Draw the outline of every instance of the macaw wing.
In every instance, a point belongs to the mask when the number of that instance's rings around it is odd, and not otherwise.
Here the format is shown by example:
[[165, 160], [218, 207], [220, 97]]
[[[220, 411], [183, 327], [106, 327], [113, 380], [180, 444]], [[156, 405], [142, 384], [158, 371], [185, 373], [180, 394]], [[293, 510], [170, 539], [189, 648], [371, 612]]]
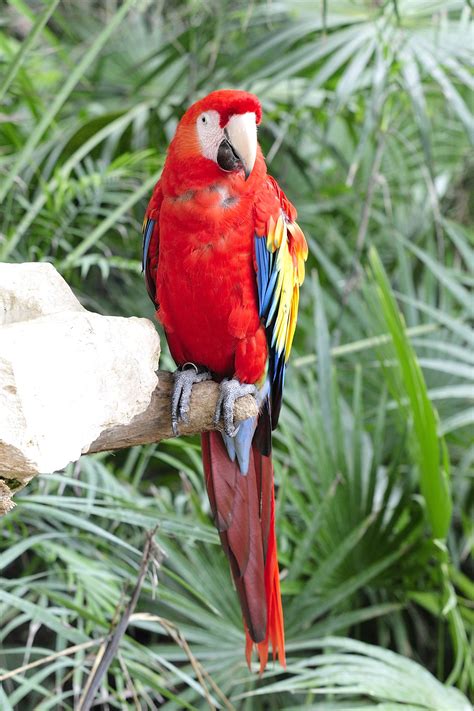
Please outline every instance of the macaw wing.
[[156, 273], [158, 265], [159, 251], [159, 215], [163, 197], [159, 180], [154, 189], [154, 191], [147, 208], [142, 226], [143, 245], [142, 248], [142, 270], [145, 276], [145, 282], [148, 294], [157, 308], [158, 306], [156, 295]]
[[304, 263], [307, 257], [308, 251], [306, 240], [296, 221], [296, 211], [274, 179], [269, 175], [256, 200], [255, 207], [255, 264], [257, 279], [260, 316], [265, 326], [269, 351], [269, 372], [272, 428], [276, 427], [281, 406], [286, 366], [290, 353], [296, 325], [299, 299], [299, 288], [304, 279], [305, 267]]

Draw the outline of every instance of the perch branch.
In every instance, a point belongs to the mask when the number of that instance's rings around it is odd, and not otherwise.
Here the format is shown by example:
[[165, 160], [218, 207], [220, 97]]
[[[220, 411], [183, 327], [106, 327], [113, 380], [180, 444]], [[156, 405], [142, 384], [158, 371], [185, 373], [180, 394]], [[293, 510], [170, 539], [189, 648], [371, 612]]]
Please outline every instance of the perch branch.
[[[142, 413], [136, 416], [130, 423], [104, 430], [88, 449], [87, 453], [115, 450], [142, 444], [151, 443], [174, 437], [171, 425], [170, 408], [171, 391], [173, 380], [171, 373], [164, 371], [158, 371], [159, 383], [153, 394], [148, 408]], [[218, 397], [218, 385], [210, 380], [194, 385], [192, 393], [188, 424], [180, 423], [180, 434], [190, 435], [214, 429], [213, 419]], [[234, 416], [237, 423], [257, 414], [257, 405], [253, 396], [248, 395], [237, 400], [235, 404]]]

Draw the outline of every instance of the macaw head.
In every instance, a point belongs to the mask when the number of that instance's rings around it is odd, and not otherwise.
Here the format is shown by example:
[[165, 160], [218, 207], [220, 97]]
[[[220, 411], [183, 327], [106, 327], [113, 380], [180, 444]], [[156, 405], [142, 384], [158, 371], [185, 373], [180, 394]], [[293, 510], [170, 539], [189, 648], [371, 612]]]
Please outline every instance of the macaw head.
[[262, 113], [260, 102], [255, 95], [243, 91], [231, 90], [219, 90], [194, 103], [186, 112], [179, 123], [168, 154], [174, 169], [189, 176], [198, 175], [214, 180], [227, 174], [239, 175], [246, 181], [252, 172], [256, 161], [258, 149], [257, 136], [257, 126], [260, 122]]

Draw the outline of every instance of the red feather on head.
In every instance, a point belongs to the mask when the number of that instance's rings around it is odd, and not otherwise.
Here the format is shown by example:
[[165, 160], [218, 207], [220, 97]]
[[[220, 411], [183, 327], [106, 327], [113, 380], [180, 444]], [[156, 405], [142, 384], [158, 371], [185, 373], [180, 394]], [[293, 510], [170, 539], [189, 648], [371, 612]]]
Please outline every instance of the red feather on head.
[[261, 122], [262, 112], [260, 101], [255, 95], [241, 90], [225, 89], [221, 89], [213, 92], [191, 106], [184, 115], [181, 120], [186, 122], [190, 119], [192, 122], [202, 111], [213, 110], [218, 112], [220, 116], [220, 123], [223, 128], [232, 115], [238, 115], [250, 112], [255, 113], [257, 126]]

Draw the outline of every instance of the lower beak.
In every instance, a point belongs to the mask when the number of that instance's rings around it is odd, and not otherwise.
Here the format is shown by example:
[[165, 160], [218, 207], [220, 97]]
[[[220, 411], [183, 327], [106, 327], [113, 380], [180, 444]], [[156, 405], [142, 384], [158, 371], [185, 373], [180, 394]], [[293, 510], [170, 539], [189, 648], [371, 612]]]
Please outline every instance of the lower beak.
[[[231, 116], [226, 127], [225, 132], [226, 139], [222, 143], [219, 152], [221, 152], [221, 148], [226, 141], [229, 146], [222, 149], [222, 158], [225, 154], [228, 158], [228, 165], [232, 164], [231, 152], [235, 160], [235, 167], [231, 167], [230, 170], [235, 170], [241, 168], [244, 170], [246, 181], [251, 173], [255, 163], [257, 151], [257, 134], [255, 113], [251, 112], [243, 114], [238, 114]], [[230, 169], [221, 165], [218, 154], [218, 162], [225, 171]]]

